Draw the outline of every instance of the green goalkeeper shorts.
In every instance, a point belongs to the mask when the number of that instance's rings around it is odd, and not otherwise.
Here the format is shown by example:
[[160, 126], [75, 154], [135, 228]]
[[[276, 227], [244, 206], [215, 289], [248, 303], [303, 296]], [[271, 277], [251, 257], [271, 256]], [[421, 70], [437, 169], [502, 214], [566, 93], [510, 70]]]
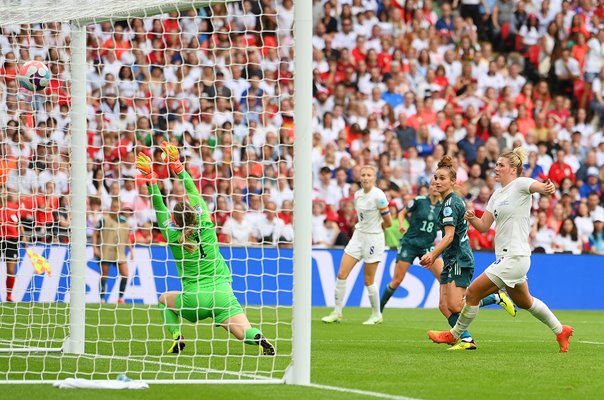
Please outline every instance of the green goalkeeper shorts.
[[193, 323], [208, 318], [212, 318], [216, 324], [221, 324], [229, 318], [245, 312], [244, 311], [234, 294], [230, 283], [222, 283], [215, 286], [198, 288], [195, 292], [189, 291], [183, 292], [178, 295], [176, 299], [176, 305], [182, 317]]

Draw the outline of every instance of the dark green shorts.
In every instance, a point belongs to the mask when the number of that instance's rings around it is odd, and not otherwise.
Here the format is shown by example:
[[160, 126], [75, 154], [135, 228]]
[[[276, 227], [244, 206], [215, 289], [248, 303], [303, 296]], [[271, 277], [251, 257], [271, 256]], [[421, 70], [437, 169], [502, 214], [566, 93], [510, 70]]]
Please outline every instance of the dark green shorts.
[[403, 240], [397, 254], [397, 261], [401, 261], [411, 263], [417, 258], [420, 258], [424, 255], [432, 250], [433, 246], [426, 248], [422, 248], [412, 244], [408, 244], [405, 240]]
[[440, 284], [447, 284], [454, 281], [456, 286], [459, 287], [467, 288], [470, 284], [473, 278], [474, 268], [464, 268], [457, 265], [459, 264], [445, 265], [440, 277]]
[[223, 283], [210, 287], [200, 288], [195, 292], [187, 291], [178, 295], [176, 299], [176, 306], [179, 311], [181, 316], [191, 322], [196, 322], [208, 318], [212, 318], [216, 324], [220, 324], [229, 318], [244, 312], [240, 304], [234, 294], [230, 283]]

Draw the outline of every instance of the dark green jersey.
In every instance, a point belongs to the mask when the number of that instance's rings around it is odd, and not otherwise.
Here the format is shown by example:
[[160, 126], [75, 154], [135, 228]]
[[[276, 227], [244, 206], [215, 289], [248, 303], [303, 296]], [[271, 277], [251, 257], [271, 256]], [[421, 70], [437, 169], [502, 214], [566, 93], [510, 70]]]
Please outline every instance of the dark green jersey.
[[157, 184], [150, 185], [149, 189], [157, 216], [157, 220], [160, 230], [170, 246], [182, 283], [184, 291], [196, 292], [197, 288], [211, 286], [232, 280], [230, 271], [219, 249], [218, 242], [214, 225], [210, 218], [209, 211], [207, 205], [199, 193], [191, 177], [186, 171], [182, 171], [178, 176], [184, 184], [190, 204], [196, 209], [198, 216], [197, 230], [188, 238], [187, 243], [194, 243], [199, 246], [191, 253], [187, 252], [179, 241], [183, 231], [173, 223], [170, 212], [165, 205]]
[[416, 246], [420, 248], [430, 248], [435, 240], [438, 228], [437, 225], [437, 220], [442, 204], [439, 202], [432, 204], [430, 198], [425, 196], [418, 196], [406, 205], [406, 209], [408, 213], [409, 228], [402, 240], [404, 243]]
[[453, 192], [444, 199], [442, 207], [438, 217], [439, 226], [442, 230], [444, 238], [445, 232], [445, 226], [453, 226], [455, 230], [453, 241], [443, 252], [443, 259], [445, 267], [457, 265], [461, 268], [474, 268], [474, 261], [473, 254], [470, 247], [467, 233], [468, 229], [467, 221], [463, 218], [466, 210], [465, 203], [461, 197]]

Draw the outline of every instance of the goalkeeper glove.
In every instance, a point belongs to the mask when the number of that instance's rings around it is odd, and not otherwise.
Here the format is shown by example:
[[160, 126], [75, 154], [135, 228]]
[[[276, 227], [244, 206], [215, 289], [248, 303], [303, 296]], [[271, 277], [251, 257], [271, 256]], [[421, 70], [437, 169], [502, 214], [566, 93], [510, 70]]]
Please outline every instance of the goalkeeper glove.
[[152, 168], [152, 162], [151, 158], [144, 153], [140, 152], [136, 159], [136, 167], [144, 176], [148, 178], [148, 184], [152, 185], [156, 183], [156, 176]]
[[184, 167], [180, 160], [178, 148], [174, 145], [168, 142], [164, 141], [160, 146], [163, 153], [163, 158], [168, 164], [168, 165], [173, 172], [177, 174], [181, 173], [184, 169]]

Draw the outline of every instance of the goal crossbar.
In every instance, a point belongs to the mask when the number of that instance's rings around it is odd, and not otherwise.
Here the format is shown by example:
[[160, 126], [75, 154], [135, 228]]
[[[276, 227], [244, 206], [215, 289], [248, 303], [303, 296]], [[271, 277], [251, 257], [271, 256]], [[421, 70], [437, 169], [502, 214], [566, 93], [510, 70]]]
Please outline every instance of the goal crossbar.
[[[138, 18], [190, 9], [194, 7], [205, 7], [230, 2], [236, 0], [173, 0], [169, 1], [161, 0], [147, 0], [143, 3], [130, 0], [113, 0], [109, 2], [93, 0], [33, 0], [29, 1], [24, 0], [20, 2], [4, 1], [0, 2], [0, 24], [7, 22], [14, 24], [30, 24], [56, 22], [71, 22], [83, 26], [94, 23], [99, 23], [109, 21], [119, 21], [134, 18]], [[52, 12], [60, 9], [60, 13]]]

